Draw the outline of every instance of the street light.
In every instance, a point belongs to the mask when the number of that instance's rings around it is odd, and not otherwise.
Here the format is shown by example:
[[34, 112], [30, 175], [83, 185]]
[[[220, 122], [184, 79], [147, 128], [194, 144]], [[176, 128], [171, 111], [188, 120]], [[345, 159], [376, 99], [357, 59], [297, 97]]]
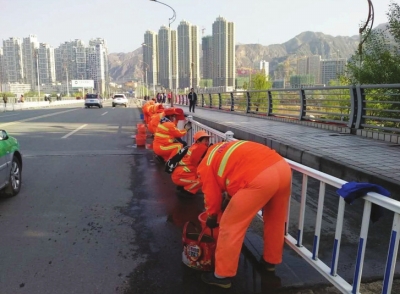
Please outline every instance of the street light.
[[[155, 87], [154, 70], [155, 64], [154, 59], [155, 61], [154, 51], [153, 47], [145, 43], [140, 44], [143, 46], [146, 46], [152, 49], [152, 67], [153, 79], [152, 77], [153, 85], [153, 94], [155, 97]], [[146, 73], [146, 80], [147, 78], [147, 71]]]
[[[359, 40], [360, 38], [359, 47], [359, 52], [360, 56], [359, 61], [359, 83], [361, 83], [360, 79], [361, 75], [362, 57], [362, 46], [363, 44], [369, 36], [372, 30], [373, 25], [374, 21], [374, 8], [371, 0], [366, 0], [368, 1], [369, 9], [367, 20], [364, 25], [364, 26], [359, 28]], [[365, 30], [366, 30], [369, 25], [368, 33], [362, 40], [362, 35]]]
[[[155, 0], [150, 0], [150, 1], [159, 3], [168, 7], [173, 11], [173, 15], [170, 19], [169, 17], [169, 28], [168, 32], [169, 38], [169, 85], [171, 88], [171, 93], [173, 88], [172, 83], [172, 47], [171, 32], [170, 25], [175, 21], [176, 17], [176, 13], [174, 9], [172, 7], [165, 3]], [[171, 97], [171, 107], [173, 107], [173, 97]]]
[[38, 91], [38, 95], [40, 99], [40, 79], [39, 68], [38, 61], [39, 59], [38, 52], [35, 52], [36, 58], [37, 75], [37, 79]]

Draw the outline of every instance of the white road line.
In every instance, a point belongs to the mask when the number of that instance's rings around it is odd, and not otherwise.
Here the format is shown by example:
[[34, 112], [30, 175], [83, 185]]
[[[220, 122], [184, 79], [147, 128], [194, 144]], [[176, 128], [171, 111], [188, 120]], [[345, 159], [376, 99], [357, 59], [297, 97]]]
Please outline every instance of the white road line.
[[102, 116], [108, 113], [108, 111], [104, 113], [103, 112]]
[[88, 125], [86, 124], [83, 125], [73, 131], [62, 137], [62, 139], [68, 138], [70, 136], [82, 129]]
[[11, 125], [18, 124], [20, 123], [34, 120], [46, 117], [48, 117], [56, 115], [73, 111], [78, 110], [76, 109], [71, 109], [73, 110], [68, 110], [54, 113], [43, 115], [26, 119], [21, 120], [7, 123], [1, 124], [0, 123], [0, 128]]

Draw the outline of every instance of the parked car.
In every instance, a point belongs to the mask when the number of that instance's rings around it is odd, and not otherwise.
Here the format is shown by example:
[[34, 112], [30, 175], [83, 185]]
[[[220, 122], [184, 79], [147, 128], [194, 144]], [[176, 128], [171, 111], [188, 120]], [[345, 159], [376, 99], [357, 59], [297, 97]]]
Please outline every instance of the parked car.
[[103, 106], [103, 101], [102, 97], [98, 94], [86, 94], [85, 99], [85, 108], [89, 108], [93, 106], [97, 106], [98, 108], [102, 108]]
[[116, 107], [118, 105], [125, 105], [123, 106], [127, 107], [128, 101], [128, 100], [124, 94], [116, 94], [113, 96], [112, 107]]
[[9, 136], [5, 130], [0, 130], [0, 187], [2, 196], [9, 197], [14, 196], [18, 194], [21, 188], [22, 180], [22, 156], [20, 150], [20, 146], [16, 138]]

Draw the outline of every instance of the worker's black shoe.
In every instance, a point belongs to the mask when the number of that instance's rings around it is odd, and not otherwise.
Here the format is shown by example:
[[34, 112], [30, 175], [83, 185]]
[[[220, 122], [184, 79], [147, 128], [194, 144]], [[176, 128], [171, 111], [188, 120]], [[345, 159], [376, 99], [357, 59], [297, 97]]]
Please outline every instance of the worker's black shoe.
[[273, 264], [266, 262], [262, 257], [260, 262], [262, 269], [263, 270], [264, 270], [268, 272], [275, 272], [275, 264]]
[[184, 187], [182, 186], [178, 186], [177, 185], [176, 190], [180, 192], [184, 190]]
[[215, 277], [214, 273], [210, 272], [212, 273], [206, 273], [202, 274], [201, 278], [204, 283], [211, 285], [217, 286], [222, 288], [226, 288], [226, 289], [231, 287], [231, 282], [230, 278], [219, 278]]

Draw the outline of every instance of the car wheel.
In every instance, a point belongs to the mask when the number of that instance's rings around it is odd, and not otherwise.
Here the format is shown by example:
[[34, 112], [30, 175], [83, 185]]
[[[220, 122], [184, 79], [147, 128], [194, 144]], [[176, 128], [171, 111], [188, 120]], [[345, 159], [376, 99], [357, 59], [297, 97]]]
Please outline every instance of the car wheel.
[[125, 109], [127, 107], [126, 103], [125, 105]]
[[16, 196], [19, 192], [21, 188], [22, 180], [22, 170], [20, 161], [15, 157], [14, 156], [12, 162], [10, 172], [8, 180], [8, 184], [6, 185], [4, 190], [4, 194], [9, 197]]

